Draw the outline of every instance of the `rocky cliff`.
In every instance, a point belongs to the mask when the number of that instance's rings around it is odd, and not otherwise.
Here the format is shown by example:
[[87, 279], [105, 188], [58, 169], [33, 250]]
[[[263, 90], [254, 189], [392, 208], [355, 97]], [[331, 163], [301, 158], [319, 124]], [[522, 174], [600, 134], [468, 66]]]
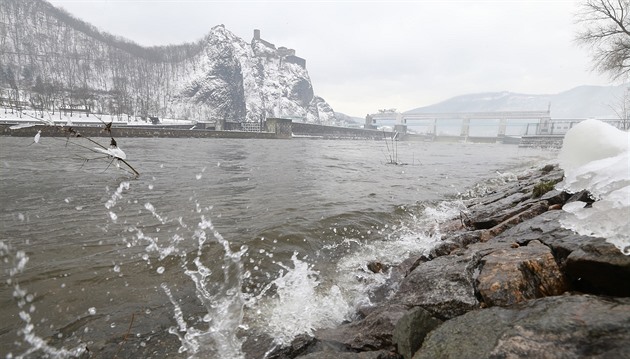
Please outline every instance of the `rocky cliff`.
[[0, 10], [0, 96], [4, 107], [28, 106], [52, 110], [61, 108], [131, 116], [151, 116], [198, 120], [223, 120], [241, 122], [256, 122], [265, 117], [287, 117], [311, 123], [331, 124], [335, 121], [334, 112], [323, 99], [315, 95], [306, 67], [306, 61], [296, 56], [295, 51], [274, 45], [260, 38], [260, 32], [249, 42], [238, 37], [221, 25], [213, 27], [207, 35], [197, 42], [171, 46], [143, 47], [127, 40], [104, 33], [92, 26], [41, 0], [3, 0]]

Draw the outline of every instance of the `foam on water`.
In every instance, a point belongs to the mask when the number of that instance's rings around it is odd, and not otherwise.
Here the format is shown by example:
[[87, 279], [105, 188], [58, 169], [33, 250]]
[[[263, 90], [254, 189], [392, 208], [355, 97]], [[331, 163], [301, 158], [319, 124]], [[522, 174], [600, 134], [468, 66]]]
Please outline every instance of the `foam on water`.
[[567, 132], [558, 160], [565, 173], [565, 179], [555, 187], [571, 193], [587, 190], [595, 197], [596, 201], [589, 209], [584, 202], [574, 202], [566, 205], [562, 208], [568, 213], [560, 222], [566, 229], [571, 229], [582, 235], [601, 237], [612, 243], [626, 255], [630, 255], [630, 208], [630, 134], [598, 120], [587, 120], [578, 124]]

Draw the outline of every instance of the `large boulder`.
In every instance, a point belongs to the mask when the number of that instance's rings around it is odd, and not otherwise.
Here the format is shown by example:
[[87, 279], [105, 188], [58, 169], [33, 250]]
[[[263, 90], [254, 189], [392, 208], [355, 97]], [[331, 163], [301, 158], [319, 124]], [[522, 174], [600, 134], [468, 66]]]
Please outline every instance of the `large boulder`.
[[470, 312], [446, 322], [428, 335], [419, 351], [414, 355], [413, 359], [454, 358], [563, 358], [630, 358], [630, 298], [609, 298], [590, 295], [548, 297], [529, 301], [509, 308], [495, 307]]
[[411, 310], [400, 319], [396, 325], [393, 334], [393, 341], [396, 346], [398, 353], [405, 359], [411, 359], [413, 355], [420, 347], [427, 334], [437, 327], [442, 324], [442, 321], [433, 317], [430, 313], [422, 308], [418, 307]]
[[567, 287], [564, 277], [559, 268], [550, 249], [538, 241], [530, 241], [527, 246], [519, 246], [515, 248], [502, 249], [494, 251], [481, 259], [481, 269], [477, 279], [477, 289], [484, 302], [488, 306], [505, 306], [531, 299], [560, 294], [564, 292]]
[[409, 308], [414, 307], [422, 307], [431, 312], [433, 316], [442, 319], [449, 319], [467, 312], [478, 307], [479, 303], [474, 292], [472, 273], [475, 265], [471, 256], [456, 256], [450, 255], [436, 258], [420, 264], [408, 275], [402, 280], [399, 290], [391, 300]]
[[570, 289], [588, 293], [617, 296], [630, 296], [630, 257], [623, 254], [612, 244], [607, 242], [603, 239], [579, 235], [572, 231], [559, 226], [559, 222], [564, 215], [563, 211], [548, 211], [534, 218], [515, 226], [496, 238], [497, 241], [508, 242], [513, 242], [524, 245], [533, 240], [538, 240], [550, 248], [560, 269], [564, 274]]
[[395, 349], [392, 338], [392, 334], [399, 320], [406, 314], [407, 310], [405, 307], [398, 305], [388, 305], [379, 307], [373, 309], [365, 318], [333, 328], [319, 330], [314, 334], [318, 341], [329, 344], [329, 346], [343, 349], [343, 351], [367, 351], [380, 349], [391, 350]]

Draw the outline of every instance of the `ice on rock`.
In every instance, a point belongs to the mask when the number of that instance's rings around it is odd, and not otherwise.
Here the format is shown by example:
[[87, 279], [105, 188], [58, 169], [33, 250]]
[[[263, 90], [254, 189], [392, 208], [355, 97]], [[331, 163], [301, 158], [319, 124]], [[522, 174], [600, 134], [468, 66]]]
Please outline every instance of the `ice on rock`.
[[558, 189], [572, 193], [587, 190], [598, 200], [589, 208], [585, 207], [585, 203], [579, 202], [569, 203], [562, 208], [568, 213], [561, 221], [563, 227], [573, 230], [580, 234], [605, 238], [609, 242], [613, 244], [625, 254], [630, 256], [630, 158], [629, 154], [630, 134], [598, 120], [585, 120], [567, 132], [557, 160], [565, 172], [565, 179], [557, 185]]

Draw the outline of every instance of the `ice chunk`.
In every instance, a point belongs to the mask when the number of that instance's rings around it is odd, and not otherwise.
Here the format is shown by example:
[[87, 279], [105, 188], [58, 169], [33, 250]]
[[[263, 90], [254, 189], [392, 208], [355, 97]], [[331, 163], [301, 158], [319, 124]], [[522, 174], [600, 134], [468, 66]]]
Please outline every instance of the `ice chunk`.
[[590, 209], [580, 202], [565, 205], [563, 209], [568, 213], [561, 221], [562, 225], [583, 235], [601, 237], [614, 244], [625, 254], [630, 255], [630, 158], [629, 154], [630, 134], [598, 120], [587, 120], [580, 123], [567, 132], [558, 158], [560, 165], [565, 171], [565, 180], [558, 184], [557, 188], [572, 193], [587, 189], [597, 200]]

